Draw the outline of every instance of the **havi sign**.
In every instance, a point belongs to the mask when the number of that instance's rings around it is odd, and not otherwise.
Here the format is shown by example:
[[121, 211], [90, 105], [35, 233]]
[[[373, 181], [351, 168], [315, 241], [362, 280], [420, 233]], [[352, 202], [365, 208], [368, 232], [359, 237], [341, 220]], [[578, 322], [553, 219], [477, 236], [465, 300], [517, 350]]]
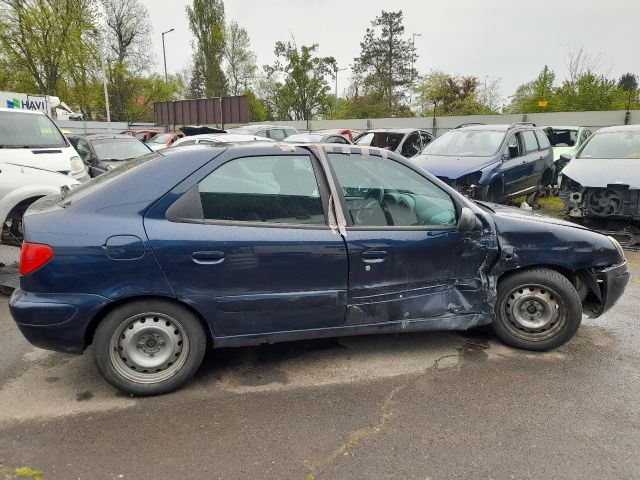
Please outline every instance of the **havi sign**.
[[0, 107], [15, 109], [22, 109], [38, 111], [42, 111], [50, 115], [51, 115], [51, 110], [59, 105], [60, 101], [58, 97], [35, 95], [12, 92], [0, 92]]

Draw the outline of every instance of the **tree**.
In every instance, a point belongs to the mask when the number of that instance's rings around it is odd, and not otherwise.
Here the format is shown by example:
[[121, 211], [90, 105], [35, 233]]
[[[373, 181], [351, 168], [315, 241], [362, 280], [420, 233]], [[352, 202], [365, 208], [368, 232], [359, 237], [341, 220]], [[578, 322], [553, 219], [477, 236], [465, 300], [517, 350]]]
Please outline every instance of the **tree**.
[[5, 60], [17, 77], [28, 81], [21, 88], [27, 91], [49, 95], [59, 94], [65, 76], [68, 72], [69, 60], [84, 57], [87, 51], [82, 39], [82, 32], [94, 28], [90, 20], [97, 17], [93, 0], [0, 0], [0, 50]]
[[624, 108], [624, 93], [618, 86], [615, 80], [609, 79], [602, 75], [598, 75], [589, 72], [577, 77], [574, 81], [566, 80], [556, 92], [555, 97], [558, 111], [578, 111], [601, 110], [615, 110]]
[[269, 120], [268, 112], [266, 107], [256, 96], [252, 90], [247, 90], [243, 93], [248, 97], [249, 111], [249, 122], [259, 122]]
[[[517, 90], [508, 109], [512, 113], [532, 113], [548, 111], [561, 111], [561, 105], [556, 101], [555, 94], [555, 74], [546, 64], [539, 75], [534, 81], [521, 85]], [[540, 106], [539, 102], [547, 102], [547, 107]]]
[[149, 13], [146, 7], [138, 0], [101, 0], [105, 19], [105, 33], [104, 38], [107, 49], [110, 103], [112, 110], [112, 119], [121, 121], [127, 119], [127, 104], [136, 93], [136, 76], [147, 70], [152, 59], [150, 52], [152, 27], [148, 21]]
[[276, 101], [278, 118], [294, 120], [309, 120], [317, 115], [321, 115], [329, 111], [331, 100], [330, 87], [327, 79], [335, 70], [336, 63], [334, 57], [322, 57], [314, 56], [319, 45], [302, 46], [299, 50], [294, 42], [276, 42], [275, 52], [276, 60], [275, 65], [265, 67], [268, 76], [273, 78], [278, 74], [284, 76], [284, 80], [277, 88]]
[[622, 75], [618, 83], [619, 88], [623, 91], [628, 95], [627, 100], [627, 110], [629, 110], [631, 105], [632, 98], [636, 98], [638, 91], [638, 79], [636, 75], [632, 73], [627, 73]]
[[243, 28], [239, 26], [237, 22], [232, 21], [226, 31], [225, 52], [226, 68], [227, 76], [229, 83], [229, 90], [232, 95], [238, 95], [247, 90], [254, 79], [257, 69], [255, 53], [250, 50], [250, 40], [247, 31]]
[[382, 97], [388, 110], [387, 116], [396, 116], [403, 110], [401, 107], [409, 90], [418, 76], [414, 66], [417, 55], [412, 41], [404, 38], [403, 11], [393, 12], [387, 12], [383, 10], [380, 16], [371, 22], [372, 28], [368, 28], [361, 44], [361, 55], [355, 59], [354, 72], [363, 78], [364, 88], [364, 94], [376, 93]]
[[590, 54], [585, 51], [583, 45], [569, 50], [568, 51], [565, 58], [565, 63], [568, 73], [568, 82], [575, 85], [579, 78], [588, 73], [593, 73], [600, 69], [603, 63], [601, 54]]
[[435, 71], [423, 77], [416, 89], [423, 115], [434, 115], [438, 114], [445, 115], [468, 115], [488, 113], [494, 113], [490, 108], [479, 100], [477, 91], [479, 86], [478, 78], [471, 76], [461, 76], [455, 77], [440, 71]]
[[192, 6], [187, 6], [186, 10], [190, 28], [195, 37], [194, 48], [194, 65], [199, 65], [197, 75], [192, 79], [191, 84], [202, 76], [203, 82], [202, 89], [205, 96], [210, 97], [217, 97], [227, 95], [227, 82], [221, 66], [225, 51], [225, 16], [223, 0], [193, 0]]

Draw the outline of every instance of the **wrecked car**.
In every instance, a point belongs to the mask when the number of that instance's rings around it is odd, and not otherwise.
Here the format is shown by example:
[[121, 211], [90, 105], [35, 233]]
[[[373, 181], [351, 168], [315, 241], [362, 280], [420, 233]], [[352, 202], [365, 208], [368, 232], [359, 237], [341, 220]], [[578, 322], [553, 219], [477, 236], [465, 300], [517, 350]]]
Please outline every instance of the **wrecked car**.
[[622, 249], [614, 239], [574, 224], [498, 205], [472, 201], [413, 163], [388, 150], [344, 145], [246, 143], [234, 145], [199, 145], [170, 148], [132, 161], [68, 192], [38, 200], [25, 213], [19, 287], [10, 298], [10, 311], [23, 335], [36, 346], [80, 355], [90, 344], [99, 371], [112, 385], [129, 394], [150, 395], [171, 391], [185, 384], [197, 370], [207, 347], [228, 347], [325, 337], [394, 332], [465, 329], [491, 324], [502, 341], [523, 349], [546, 351], [566, 343], [578, 329], [583, 313], [597, 317], [613, 306], [622, 294], [629, 276]]
[[468, 197], [498, 203], [502, 203], [524, 195], [528, 196], [527, 201], [532, 205], [541, 187], [548, 184], [553, 176], [553, 155], [551, 146], [544, 131], [533, 124], [516, 123], [509, 125], [477, 125], [461, 126], [442, 135], [426, 147], [413, 161], [420, 166]]
[[602, 128], [593, 134], [578, 151], [574, 158], [564, 158], [568, 163], [559, 176], [560, 186], [560, 197], [564, 200], [569, 216], [591, 227], [608, 232], [627, 245], [637, 244], [640, 240], [640, 126], [635, 125]]
[[411, 158], [418, 154], [433, 140], [433, 136], [425, 130], [420, 130], [408, 128], [394, 128], [396, 129], [385, 128], [365, 131], [356, 137], [353, 143], [360, 146], [368, 146], [386, 149], [399, 154], [406, 158]]

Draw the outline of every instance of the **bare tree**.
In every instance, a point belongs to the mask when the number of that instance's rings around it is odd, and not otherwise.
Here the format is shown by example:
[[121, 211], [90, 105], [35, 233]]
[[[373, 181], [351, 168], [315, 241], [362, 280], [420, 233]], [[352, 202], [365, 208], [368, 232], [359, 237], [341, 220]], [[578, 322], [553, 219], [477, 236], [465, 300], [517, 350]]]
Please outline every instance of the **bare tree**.
[[574, 86], [579, 78], [588, 73], [595, 73], [604, 68], [605, 64], [603, 57], [601, 53], [591, 54], [585, 52], [584, 46], [580, 46], [569, 49], [565, 58], [565, 65], [568, 71], [568, 82]]
[[151, 42], [150, 38], [153, 30], [149, 20], [149, 12], [140, 0], [101, 0], [105, 18], [106, 30], [106, 38], [110, 59], [116, 63], [124, 66], [133, 73], [138, 73], [148, 70], [153, 58], [151, 52]]
[[250, 48], [250, 40], [247, 31], [235, 21], [232, 21], [226, 30], [225, 52], [224, 52], [229, 89], [232, 95], [237, 95], [241, 94], [247, 90], [255, 77], [257, 68], [256, 61], [256, 55]]

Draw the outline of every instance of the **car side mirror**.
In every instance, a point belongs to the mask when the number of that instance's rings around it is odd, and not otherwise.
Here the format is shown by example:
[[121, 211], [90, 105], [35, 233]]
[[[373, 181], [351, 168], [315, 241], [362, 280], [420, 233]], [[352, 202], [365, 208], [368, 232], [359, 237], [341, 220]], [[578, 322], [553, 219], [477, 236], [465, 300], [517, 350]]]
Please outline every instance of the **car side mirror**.
[[503, 152], [501, 156], [502, 161], [506, 161], [510, 159], [510, 156], [508, 152]]
[[468, 231], [472, 231], [481, 228], [482, 224], [475, 214], [471, 209], [467, 207], [463, 207], [460, 216], [457, 227], [458, 231], [464, 232]]
[[566, 163], [568, 163], [571, 159], [572, 161], [573, 156], [569, 154], [561, 154], [559, 158], [561, 160]]

